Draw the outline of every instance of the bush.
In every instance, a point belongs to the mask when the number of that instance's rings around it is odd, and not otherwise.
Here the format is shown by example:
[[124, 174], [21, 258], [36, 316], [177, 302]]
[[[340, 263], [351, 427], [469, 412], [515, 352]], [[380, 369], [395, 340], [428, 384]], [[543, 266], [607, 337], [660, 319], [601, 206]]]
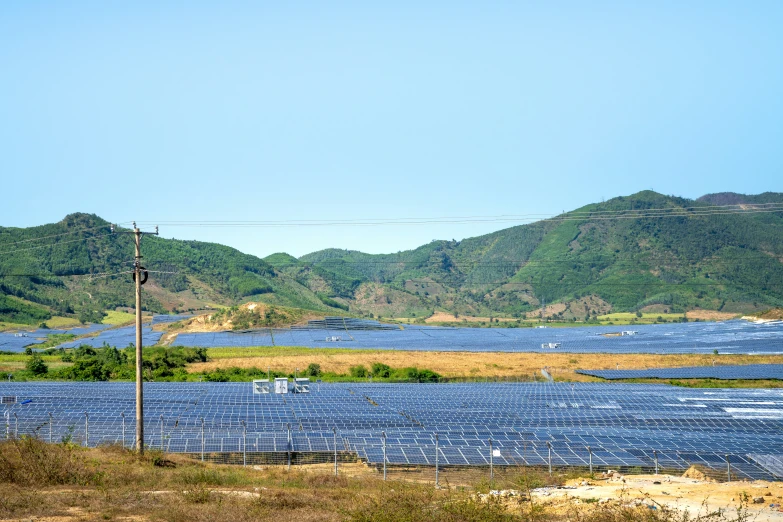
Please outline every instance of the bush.
[[322, 372], [320, 364], [312, 363], [308, 365], [305, 371], [305, 375], [309, 377], [317, 377], [321, 376]]
[[357, 378], [366, 378], [368, 375], [368, 371], [366, 367], [362, 365], [359, 365], [350, 367], [350, 376]]
[[40, 355], [35, 353], [26, 361], [26, 369], [34, 375], [43, 375], [48, 373], [48, 366], [44, 362]]
[[391, 367], [385, 364], [381, 363], [373, 363], [371, 369], [372, 376], [378, 378], [389, 378], [391, 374]]

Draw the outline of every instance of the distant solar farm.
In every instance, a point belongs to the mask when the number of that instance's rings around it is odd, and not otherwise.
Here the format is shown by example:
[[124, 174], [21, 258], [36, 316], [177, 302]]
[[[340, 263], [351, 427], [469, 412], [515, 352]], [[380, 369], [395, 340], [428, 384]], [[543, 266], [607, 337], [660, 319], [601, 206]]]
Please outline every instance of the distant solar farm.
[[[735, 478], [783, 479], [783, 393], [779, 390], [695, 390], [667, 386], [600, 383], [552, 384], [537, 383], [403, 384], [311, 384], [309, 394], [255, 394], [251, 383], [146, 383], [145, 388], [146, 440], [151, 447], [163, 447], [166, 451], [192, 454], [263, 453], [267, 454], [349, 452], [373, 466], [384, 461], [384, 434], [386, 439], [385, 460], [390, 465], [432, 465], [436, 457], [435, 434], [438, 438], [437, 455], [441, 466], [487, 466], [492, 459], [495, 465], [548, 465], [586, 467], [589, 461], [600, 467], [684, 470], [694, 464], [723, 471], [729, 462]], [[132, 383], [1, 383], [7, 434], [30, 434], [57, 441], [65, 437], [91, 445], [117, 443], [132, 447], [134, 434], [134, 388]]]
[[[637, 325], [632, 332], [619, 327], [599, 326], [556, 328], [462, 328], [415, 325], [396, 326], [358, 319], [328, 318], [298, 327], [205, 333], [181, 333], [169, 344], [196, 347], [298, 346], [314, 348], [338, 348], [425, 351], [494, 352], [535, 352], [594, 353], [707, 354], [717, 350], [722, 354], [783, 354], [783, 322], [759, 324], [736, 320], [718, 323], [700, 322], [647, 325]], [[135, 342], [135, 326], [108, 329], [107, 325], [91, 325], [86, 328], [66, 331], [78, 335], [100, 332], [94, 336], [79, 339], [60, 345], [66, 349], [84, 344], [95, 347], [106, 345], [123, 348]], [[23, 351], [25, 346], [40, 344], [48, 333], [64, 333], [64, 330], [38, 330], [21, 337], [14, 333], [0, 333], [0, 351]], [[157, 344], [163, 333], [152, 326], [181, 319], [181, 316], [154, 316], [152, 324], [144, 327], [144, 341], [147, 346]]]

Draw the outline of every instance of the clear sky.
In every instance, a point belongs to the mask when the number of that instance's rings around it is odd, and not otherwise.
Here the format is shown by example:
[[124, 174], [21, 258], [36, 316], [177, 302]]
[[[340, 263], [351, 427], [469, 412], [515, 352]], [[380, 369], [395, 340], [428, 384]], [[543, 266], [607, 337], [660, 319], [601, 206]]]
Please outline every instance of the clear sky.
[[[26, 226], [54, 222], [75, 211], [95, 213], [111, 221], [278, 220], [378, 219], [542, 213], [549, 214], [645, 189], [689, 197], [720, 191], [756, 193], [783, 189], [783, 1], [510, 1], [278, 2], [54, 1], [0, 1], [0, 226]], [[508, 226], [507, 222], [365, 227], [209, 228], [161, 226], [163, 236], [221, 242], [261, 256], [282, 250], [297, 255], [331, 246], [377, 253], [411, 248], [434, 239], [460, 239]]]

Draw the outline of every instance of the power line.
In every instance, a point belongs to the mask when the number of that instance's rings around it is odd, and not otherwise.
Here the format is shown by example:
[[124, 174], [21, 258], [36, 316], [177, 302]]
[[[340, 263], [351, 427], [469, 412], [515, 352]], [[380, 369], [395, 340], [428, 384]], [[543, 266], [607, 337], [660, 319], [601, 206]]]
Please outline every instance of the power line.
[[[14, 242], [4, 243], [0, 243], [0, 247], [8, 246], [25, 243], [58, 237], [69, 235], [76, 233], [81, 233], [89, 231], [101, 229], [110, 227], [112, 225], [108, 224], [95, 227], [85, 228], [73, 230], [66, 232], [33, 238], [31, 238]], [[123, 222], [124, 225], [128, 222]]]
[[12, 254], [17, 252], [21, 252], [40, 249], [45, 248], [52, 248], [63, 245], [77, 242], [81, 242], [98, 239], [104, 236], [113, 234], [110, 232], [106, 232], [106, 233], [93, 236], [66, 241], [61, 241], [51, 244], [45, 245], [41, 245], [33, 247], [16, 249], [0, 252], [0, 255], [7, 254]]
[[613, 211], [576, 211], [558, 215], [534, 214], [458, 217], [369, 219], [331, 220], [292, 220], [270, 221], [248, 221], [244, 220], [230, 221], [163, 221], [158, 223], [175, 227], [310, 227], [333, 226], [372, 226], [474, 223], [497, 222], [520, 222], [524, 221], [549, 222], [594, 220], [600, 221], [622, 219], [711, 216], [716, 215], [750, 214], [783, 212], [783, 203], [757, 204], [752, 207], [744, 205], [704, 207], [695, 207], [664, 209], [633, 209]]

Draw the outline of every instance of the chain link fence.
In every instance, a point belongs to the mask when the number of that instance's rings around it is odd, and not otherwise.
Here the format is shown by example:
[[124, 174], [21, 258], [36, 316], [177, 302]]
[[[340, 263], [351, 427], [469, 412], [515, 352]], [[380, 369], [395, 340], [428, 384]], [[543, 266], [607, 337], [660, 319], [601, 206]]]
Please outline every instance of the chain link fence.
[[[780, 480], [783, 476], [783, 456], [779, 455], [680, 451], [675, 448], [649, 448], [609, 446], [580, 446], [561, 441], [519, 440], [515, 441], [473, 440], [470, 445], [457, 444], [434, 433], [407, 441], [398, 435], [390, 442], [385, 432], [302, 431], [288, 424], [284, 430], [259, 431], [242, 420], [239, 425], [226, 426], [201, 420], [187, 425], [161, 415], [158, 419], [145, 419], [145, 448], [184, 455], [205, 462], [249, 466], [273, 466], [336, 474], [346, 465], [355, 471], [357, 466], [388, 478], [446, 485], [471, 485], [486, 483], [494, 487], [518, 487], [525, 474], [535, 472], [538, 477], [556, 474], [588, 475], [611, 472], [627, 474], [661, 474], [680, 475], [690, 469], [695, 476], [704, 476], [717, 481], [748, 480]], [[85, 412], [66, 412], [62, 417], [49, 412], [46, 416], [23, 416], [7, 408], [4, 413], [4, 437], [8, 439], [30, 436], [52, 443], [71, 443], [90, 447], [113, 444], [135, 450], [136, 420], [121, 413], [119, 417], [91, 416]]]

